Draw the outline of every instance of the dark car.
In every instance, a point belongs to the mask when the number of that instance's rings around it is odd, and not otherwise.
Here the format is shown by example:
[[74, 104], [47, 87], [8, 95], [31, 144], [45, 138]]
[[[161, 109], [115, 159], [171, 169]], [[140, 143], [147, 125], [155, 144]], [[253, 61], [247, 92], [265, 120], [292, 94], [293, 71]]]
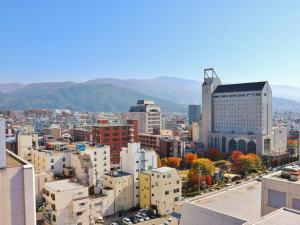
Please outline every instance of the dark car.
[[130, 221], [131, 220], [133, 224], [135, 224], [139, 223], [139, 221], [135, 216], [131, 216], [133, 217], [130, 217]]
[[156, 217], [156, 215], [151, 211], [147, 211], [146, 213], [151, 219], [155, 219]]

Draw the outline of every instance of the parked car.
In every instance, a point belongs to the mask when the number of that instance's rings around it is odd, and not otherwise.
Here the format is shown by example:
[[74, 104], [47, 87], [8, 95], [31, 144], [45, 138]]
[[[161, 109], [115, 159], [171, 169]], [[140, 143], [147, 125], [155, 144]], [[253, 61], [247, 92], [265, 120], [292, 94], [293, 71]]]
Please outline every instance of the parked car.
[[120, 225], [118, 223], [114, 222], [109, 225]]
[[135, 216], [131, 216], [133, 217], [130, 217], [130, 221], [131, 220], [133, 224], [135, 224], [139, 223], [139, 221]]
[[170, 218], [172, 217], [168, 218], [168, 222], [172, 223], [170, 222], [172, 222], [172, 218]]
[[135, 216], [139, 222], [144, 222], [144, 221], [143, 217], [139, 214], [136, 214]]
[[132, 223], [130, 219], [126, 217], [124, 218], [123, 219], [123, 224], [128, 225], [132, 225]]
[[146, 213], [151, 219], [155, 219], [156, 217], [156, 215], [151, 211], [147, 211]]
[[140, 214], [142, 218], [146, 221], [150, 220], [150, 218], [146, 213], [145, 211], [144, 213], [142, 213]]

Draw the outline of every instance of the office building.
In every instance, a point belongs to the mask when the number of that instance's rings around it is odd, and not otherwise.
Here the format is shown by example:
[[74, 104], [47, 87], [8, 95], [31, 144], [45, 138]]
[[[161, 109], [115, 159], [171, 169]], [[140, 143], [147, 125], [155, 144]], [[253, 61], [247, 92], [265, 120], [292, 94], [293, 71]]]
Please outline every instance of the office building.
[[201, 123], [200, 122], [201, 106], [199, 105], [189, 105], [188, 107], [188, 111], [189, 125], [193, 125], [191, 124], [195, 122], [197, 123]]
[[93, 143], [97, 144], [110, 145], [110, 157], [111, 167], [115, 168], [119, 167], [120, 159], [120, 152], [122, 147], [126, 147], [132, 138], [136, 142], [138, 142], [138, 121], [134, 120], [128, 120], [126, 121], [122, 121], [114, 123], [108, 123], [100, 124], [92, 126]]
[[246, 153], [256, 153], [262, 155], [273, 151], [272, 142], [274, 141], [272, 138], [272, 93], [270, 85], [267, 81], [259, 82], [222, 85], [220, 78], [216, 74], [213, 69], [206, 69], [204, 72], [204, 81], [202, 87], [202, 126], [201, 139], [206, 147], [215, 147], [227, 153], [237, 149]]
[[138, 122], [139, 133], [153, 133], [154, 129], [159, 129], [159, 131], [162, 127], [162, 115], [161, 111], [160, 106], [155, 104], [152, 100], [138, 100], [136, 105], [131, 107], [130, 108], [129, 112], [125, 115], [130, 119], [137, 120]]
[[140, 208], [146, 208], [151, 209], [160, 215], [166, 215], [172, 213], [174, 210], [174, 203], [180, 199], [181, 195], [181, 188], [182, 184], [181, 182], [181, 178], [176, 169], [168, 167], [161, 167], [153, 170], [145, 171], [140, 173]]
[[128, 143], [128, 148], [122, 148], [121, 155], [120, 171], [133, 175], [133, 190], [134, 206], [138, 206], [139, 204], [139, 196], [140, 192], [139, 187], [139, 172], [155, 169], [157, 168], [157, 156], [155, 151], [151, 150], [145, 150], [141, 149], [140, 144], [141, 143]]

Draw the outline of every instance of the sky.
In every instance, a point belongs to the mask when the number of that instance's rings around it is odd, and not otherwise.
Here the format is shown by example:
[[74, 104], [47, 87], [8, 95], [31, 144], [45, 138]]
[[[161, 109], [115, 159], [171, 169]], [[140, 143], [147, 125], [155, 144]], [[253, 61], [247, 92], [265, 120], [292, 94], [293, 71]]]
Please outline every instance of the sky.
[[300, 0], [262, 0], [206, 0], [138, 0], [134, 1], [122, 0], [93, 1], [65, 0], [32, 1], [0, 0], [0, 83], [15, 82], [25, 83], [51, 81], [84, 81], [100, 77], [121, 78], [150, 78], [160, 76], [168, 76], [199, 80], [203, 79], [203, 69], [213, 67], [224, 83], [257, 81], [267, 80], [272, 84], [300, 86]]

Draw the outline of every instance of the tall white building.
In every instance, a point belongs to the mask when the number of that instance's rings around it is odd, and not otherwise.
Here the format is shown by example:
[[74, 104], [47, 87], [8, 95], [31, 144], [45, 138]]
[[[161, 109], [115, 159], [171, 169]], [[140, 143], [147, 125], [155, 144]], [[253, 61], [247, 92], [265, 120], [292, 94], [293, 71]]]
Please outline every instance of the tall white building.
[[155, 152], [155, 151], [148, 150], [144, 150], [140, 148], [140, 143], [128, 143], [128, 148], [122, 148], [122, 150], [120, 154], [121, 160], [120, 168], [122, 172], [124, 172], [133, 175], [133, 182], [134, 186], [133, 189], [134, 205], [137, 206], [139, 205], [139, 172], [151, 170], [157, 168], [157, 156]]
[[159, 131], [162, 127], [162, 116], [161, 109], [159, 105], [155, 105], [153, 101], [151, 100], [138, 100], [136, 106], [132, 106], [127, 114], [128, 119], [137, 120], [138, 120], [138, 125], [139, 133], [153, 133], [153, 129], [157, 128]]
[[35, 196], [34, 174], [34, 170], [33, 166], [16, 155], [6, 149], [5, 144], [5, 121], [0, 118], [0, 224], [7, 225], [32, 225], [36, 223]]
[[239, 150], [248, 153], [256, 153], [261, 155], [265, 153], [269, 153], [273, 150], [272, 146], [274, 141], [272, 137], [272, 93], [270, 85], [267, 81], [261, 82], [246, 83], [223, 85], [213, 69], [208, 69], [204, 71], [204, 81], [202, 87], [202, 103], [203, 107], [202, 116], [202, 141], [206, 147], [215, 147], [224, 152], [230, 152], [234, 150]]

